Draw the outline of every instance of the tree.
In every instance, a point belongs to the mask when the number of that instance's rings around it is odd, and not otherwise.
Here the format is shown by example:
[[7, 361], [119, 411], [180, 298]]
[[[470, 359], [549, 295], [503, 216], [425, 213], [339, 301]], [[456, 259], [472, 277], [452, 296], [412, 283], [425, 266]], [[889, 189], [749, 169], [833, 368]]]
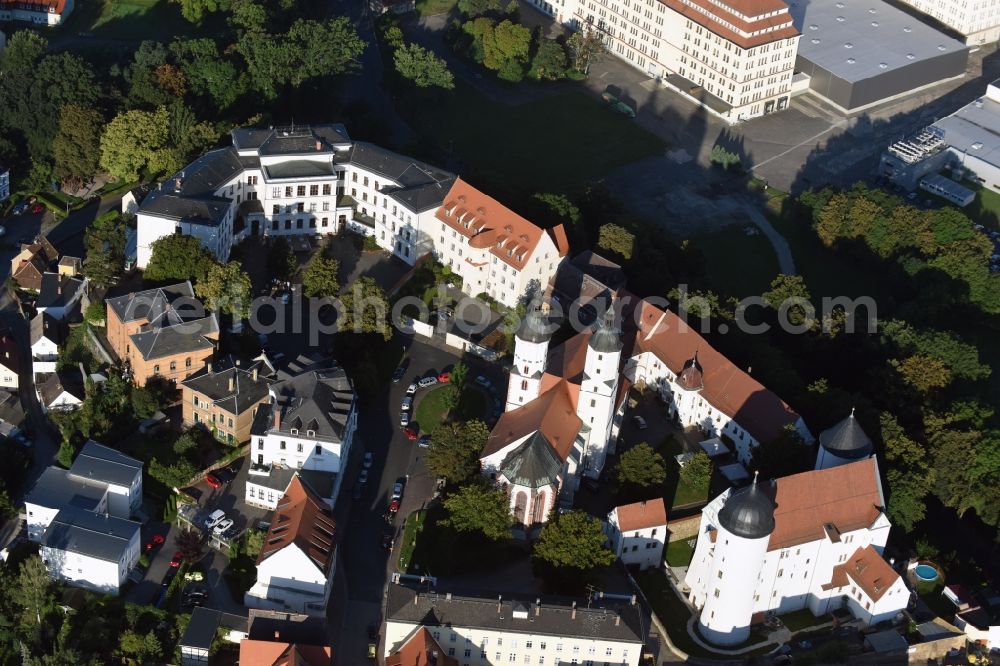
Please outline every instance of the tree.
[[126, 70], [125, 75], [129, 84], [128, 97], [128, 107], [135, 109], [153, 109], [171, 102], [172, 96], [158, 81], [155, 74], [157, 68], [167, 63], [168, 57], [168, 50], [163, 44], [150, 40], [142, 41], [133, 56], [133, 61]]
[[488, 68], [497, 71], [499, 78], [513, 82], [517, 82], [523, 79], [528, 60], [531, 38], [531, 32], [525, 27], [505, 19], [495, 26], [493, 30], [485, 33], [483, 43], [484, 55], [483, 64]]
[[665, 462], [662, 456], [653, 450], [647, 442], [641, 442], [622, 454], [617, 465], [617, 481], [623, 485], [631, 485], [643, 488], [661, 486], [664, 482], [666, 477]]
[[700, 450], [680, 468], [679, 475], [680, 480], [691, 488], [707, 489], [711, 478], [712, 470], [712, 465], [711, 460], [707, 454]]
[[294, 252], [286, 239], [282, 236], [277, 236], [271, 243], [267, 256], [267, 268], [270, 275], [281, 281], [289, 281], [298, 269], [298, 262]]
[[493, 541], [500, 541], [509, 538], [512, 521], [509, 496], [501, 490], [489, 487], [482, 483], [472, 483], [462, 487], [443, 502], [450, 516], [443, 523], [461, 533], [478, 532]]
[[615, 560], [615, 554], [605, 547], [606, 537], [601, 522], [583, 511], [577, 510], [566, 513], [554, 515], [545, 523], [538, 541], [533, 548], [533, 557], [554, 567], [586, 571], [598, 567], [611, 565]]
[[185, 458], [177, 458], [165, 464], [155, 458], [149, 463], [148, 474], [170, 488], [182, 488], [198, 474], [198, 467]]
[[884, 413], [880, 417], [880, 427], [888, 468], [886, 473], [888, 490], [888, 513], [893, 522], [908, 532], [924, 517], [926, 510], [925, 499], [935, 480], [936, 470], [929, 465], [927, 452], [922, 445], [906, 435], [896, 418], [892, 414]]
[[710, 162], [719, 166], [726, 170], [740, 165], [741, 160], [738, 154], [728, 150], [721, 145], [717, 144], [712, 148], [710, 155]]
[[264, 32], [269, 24], [269, 18], [267, 8], [253, 0], [232, 0], [231, 14], [228, 20], [231, 26], [235, 27], [238, 33], [255, 32]]
[[172, 448], [175, 454], [181, 457], [186, 457], [197, 449], [198, 445], [198, 440], [189, 432], [182, 433], [174, 442]]
[[204, 537], [201, 531], [196, 529], [180, 529], [175, 538], [176, 546], [184, 562], [191, 563], [200, 559], [204, 551]]
[[339, 313], [340, 321], [337, 328], [341, 331], [352, 331], [356, 333], [380, 333], [386, 341], [392, 338], [392, 328], [390, 324], [390, 310], [388, 301], [382, 288], [370, 277], [365, 276], [359, 278], [346, 290], [340, 296], [341, 309]]
[[582, 31], [575, 32], [566, 40], [566, 49], [573, 69], [583, 74], [588, 73], [591, 65], [601, 61], [606, 49], [599, 31], [588, 28]]
[[952, 374], [945, 362], [939, 358], [918, 354], [900, 360], [896, 359], [890, 360], [890, 364], [896, 371], [904, 383], [923, 395], [948, 386], [952, 380]]
[[483, 421], [473, 420], [465, 423], [452, 423], [442, 424], [433, 431], [431, 443], [426, 456], [427, 469], [436, 477], [443, 477], [454, 483], [459, 483], [470, 478], [479, 471], [479, 455], [485, 445], [490, 433], [489, 429]]
[[203, 153], [217, 141], [218, 134], [213, 125], [207, 122], [198, 122], [194, 112], [180, 100], [174, 100], [169, 108], [169, 139], [175, 153], [184, 160], [191, 156]]
[[246, 532], [244, 539], [244, 550], [246, 555], [252, 558], [256, 558], [260, 553], [264, 544], [266, 532], [256, 529], [251, 529]]
[[83, 263], [83, 274], [97, 287], [109, 287], [124, 270], [126, 239], [126, 227], [123, 215], [113, 210], [99, 217], [85, 230], [84, 243], [86, 253]]
[[393, 59], [396, 71], [405, 79], [412, 81], [416, 86], [421, 88], [436, 87], [448, 90], [454, 89], [453, 75], [448, 68], [446, 62], [431, 52], [418, 45], [411, 43], [396, 49], [393, 54]]
[[180, 0], [181, 8], [181, 12], [185, 19], [192, 23], [200, 23], [206, 13], [211, 13], [219, 11], [224, 11], [229, 9], [229, 2], [226, 0]]
[[499, 12], [501, 8], [500, 0], [458, 0], [458, 8], [461, 13], [471, 19], [481, 16], [485, 14]]
[[60, 108], [58, 131], [53, 139], [52, 148], [55, 167], [54, 175], [62, 180], [83, 181], [95, 175], [99, 169], [100, 151], [100, 135], [104, 120], [98, 111], [74, 104], [67, 104]]
[[635, 241], [635, 235], [623, 227], [613, 223], [606, 223], [601, 226], [599, 230], [599, 236], [598, 247], [605, 250], [616, 253], [626, 259], [631, 259]]
[[172, 96], [178, 98], [183, 98], [188, 89], [188, 84], [184, 72], [176, 66], [168, 63], [164, 63], [156, 68], [153, 72], [153, 76], [158, 85]]
[[43, 619], [52, 609], [55, 603], [54, 585], [45, 564], [39, 556], [33, 555], [22, 562], [19, 571], [18, 575], [12, 590], [22, 609], [21, 623], [23, 627], [27, 629], [30, 634], [34, 635], [41, 627]]
[[529, 74], [532, 78], [543, 80], [556, 80], [564, 78], [567, 67], [567, 59], [565, 49], [558, 41], [542, 38], [538, 42], [537, 49], [531, 63]]
[[317, 253], [309, 263], [303, 275], [303, 284], [304, 292], [307, 297], [335, 297], [340, 290], [339, 277], [339, 262], [334, 259], [325, 257], [322, 253]]
[[453, 386], [461, 393], [465, 388], [467, 383], [469, 371], [469, 367], [460, 361], [455, 364], [450, 372], [449, 382]]
[[121, 633], [118, 639], [118, 652], [126, 663], [139, 665], [158, 660], [163, 652], [163, 647], [156, 635], [152, 630], [143, 635], [131, 630], [127, 630]]
[[771, 282], [770, 289], [762, 294], [763, 299], [767, 302], [768, 306], [777, 311], [787, 302], [787, 319], [789, 323], [797, 326], [805, 322], [808, 314], [807, 310], [801, 303], [810, 301], [811, 297], [803, 277], [798, 275], [791, 275], [779, 274]]
[[213, 263], [210, 267], [204, 279], [195, 285], [195, 291], [197, 296], [205, 301], [206, 306], [213, 310], [230, 314], [237, 320], [246, 318], [249, 314], [251, 293], [251, 280], [238, 261], [231, 261], [224, 265]]
[[170, 132], [170, 117], [166, 108], [162, 107], [153, 112], [135, 110], [120, 113], [109, 123], [101, 140], [101, 166], [115, 179], [127, 182], [138, 180], [141, 171], [151, 176], [172, 171], [179, 165], [178, 154], [169, 146]]
[[[210, 98], [218, 112], [230, 107], [247, 89], [247, 74], [238, 68], [220, 52], [215, 40], [206, 38], [200, 39], [189, 39], [179, 38], [170, 45], [170, 51], [178, 63], [193, 93]], [[234, 18], [236, 6], [246, 6], [259, 7], [251, 2], [234, 3]]]
[[204, 280], [212, 266], [216, 264], [213, 256], [202, 244], [198, 238], [186, 235], [172, 234], [158, 239], [151, 244], [151, 257], [144, 271], [143, 278], [153, 281], [178, 280], [190, 280], [196, 284]]

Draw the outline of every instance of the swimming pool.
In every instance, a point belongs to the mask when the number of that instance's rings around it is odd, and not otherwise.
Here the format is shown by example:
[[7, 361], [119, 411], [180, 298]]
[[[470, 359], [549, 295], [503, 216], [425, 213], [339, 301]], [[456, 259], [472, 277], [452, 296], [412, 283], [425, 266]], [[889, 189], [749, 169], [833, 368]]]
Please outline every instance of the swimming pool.
[[920, 580], [927, 581], [932, 581], [938, 578], [938, 572], [933, 566], [926, 564], [918, 564], [915, 568], [915, 574]]

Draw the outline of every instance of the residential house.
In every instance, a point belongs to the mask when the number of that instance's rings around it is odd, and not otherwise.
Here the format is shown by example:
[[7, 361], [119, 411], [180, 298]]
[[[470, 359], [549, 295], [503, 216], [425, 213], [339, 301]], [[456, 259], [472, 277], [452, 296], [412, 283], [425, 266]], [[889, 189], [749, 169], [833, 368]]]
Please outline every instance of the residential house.
[[80, 321], [82, 313], [83, 303], [86, 293], [87, 280], [83, 278], [71, 277], [64, 273], [45, 272], [42, 277], [40, 292], [35, 304], [38, 314], [44, 313], [56, 319], [61, 320]]
[[[835, 426], [840, 438], [821, 437], [821, 445], [836, 448], [843, 461], [830, 467], [829, 457], [817, 456], [817, 469], [767, 482], [755, 480], [750, 486], [727, 490], [704, 506], [695, 551], [686, 576], [690, 603], [700, 610], [699, 629], [704, 637], [720, 645], [738, 644], [748, 639], [752, 618], [759, 613], [782, 614], [807, 608], [818, 617], [842, 607], [868, 626], [892, 619], [907, 606], [910, 594], [901, 576], [881, 557], [890, 529], [877, 461], [871, 454], [853, 460], [840, 440], [849, 429]], [[864, 440], [851, 438], [853, 442], [864, 449]]]
[[[216, 645], [216, 640], [220, 633], [220, 629], [224, 631], [224, 640], [230, 643], [239, 643], [248, 636], [248, 618], [242, 615], [236, 615], [202, 607], [194, 607], [184, 633], [178, 643], [181, 655], [181, 666], [203, 666], [210, 663], [210, 658]], [[295, 666], [293, 662], [287, 666]]]
[[75, 4], [74, 0], [0, 0], [0, 21], [17, 21], [52, 27], [61, 25], [72, 12]]
[[121, 212], [133, 216], [137, 215], [139, 207], [151, 189], [148, 184], [144, 184], [131, 189], [122, 196], [121, 203]]
[[272, 371], [263, 361], [254, 361], [242, 367], [240, 361], [230, 357], [223, 362], [217, 364], [209, 362], [205, 368], [196, 372], [181, 382], [182, 410], [184, 425], [189, 426], [200, 426], [212, 431], [217, 438], [231, 444], [247, 442], [250, 438], [252, 426], [258, 407], [270, 399], [269, 387], [274, 380], [270, 375]]
[[167, 380], [182, 381], [201, 369], [214, 353], [219, 334], [218, 322], [214, 313], [206, 312], [203, 304], [195, 298], [190, 281], [164, 287], [107, 299], [107, 338], [114, 352], [129, 365], [134, 383], [142, 387], [152, 377], [157, 376]]
[[11, 261], [11, 274], [15, 282], [20, 288], [35, 291], [40, 291], [42, 284], [42, 277], [49, 267], [59, 256], [58, 252], [45, 236], [38, 236], [33, 243], [22, 244], [18, 253]]
[[662, 498], [614, 507], [608, 515], [606, 526], [612, 549], [624, 565], [642, 570], [650, 568], [659, 568], [662, 563], [665, 545], [668, 537], [666, 508]]
[[48, 313], [44, 312], [35, 316], [29, 323], [29, 327], [32, 361], [32, 372], [36, 375], [56, 372], [60, 345], [64, 344], [66, 337], [66, 332], [63, 323]]
[[40, 541], [40, 555], [52, 578], [70, 585], [116, 596], [140, 557], [140, 523], [71, 507], [65, 507], [59, 511], [42, 535]]
[[[459, 666], [460, 661], [455, 657], [446, 656], [446, 651], [434, 637], [430, 629], [424, 627], [420, 627], [390, 654], [385, 657], [385, 666]], [[472, 649], [469, 649], [469, 657], [472, 658]], [[451, 648], [453, 654], [456, 648]]]
[[578, 303], [580, 321], [588, 323], [595, 320], [598, 314], [604, 311], [614, 298], [625, 293], [626, 278], [621, 266], [600, 255], [588, 250], [567, 261], [562, 262], [548, 286], [548, 292], [568, 316], [573, 305]]
[[9, 330], [5, 329], [0, 334], [0, 388], [17, 391], [19, 387], [20, 351]]
[[76, 409], [82, 404], [86, 397], [85, 380], [86, 374], [81, 366], [70, 366], [49, 374], [36, 376], [36, 394], [44, 414], [50, 411], [71, 411]]
[[[332, 503], [340, 488], [343, 462], [347, 460], [354, 437], [357, 419], [356, 398], [352, 384], [342, 367], [314, 369], [270, 385], [270, 403], [259, 405], [251, 430], [251, 473], [248, 478], [246, 502], [270, 507], [271, 501], [264, 499], [264, 492], [273, 497], [277, 488], [265, 478], [272, 473], [283, 477], [282, 469], [313, 471], [313, 489], [330, 493], [321, 495]], [[324, 483], [318, 479], [322, 474], [329, 478]]]
[[116, 516], [126, 518], [137, 514], [141, 506], [143, 491], [142, 462], [114, 449], [89, 439], [80, 451], [69, 470], [70, 474], [76, 477], [99, 481], [107, 486], [108, 494], [108, 512]]
[[324, 618], [301, 614], [255, 609], [249, 609], [249, 625], [248, 636], [240, 642], [239, 663], [243, 666], [269, 666], [289, 664], [300, 664], [304, 666], [329, 666], [332, 662], [332, 649], [327, 645], [328, 640]]
[[25, 412], [18, 395], [8, 391], [0, 391], [0, 438], [13, 438], [23, 433], [23, 429], [25, 420]]
[[294, 476], [274, 513], [257, 564], [257, 580], [244, 597], [245, 606], [321, 616], [325, 615], [336, 569], [336, 528], [331, 508], [322, 498], [315, 495], [299, 477]]
[[59, 275], [70, 277], [76, 277], [82, 275], [82, 269], [83, 263], [81, 258], [66, 255], [66, 256], [61, 257], [57, 265], [57, 271]]
[[386, 624], [383, 656], [387, 664], [422, 664], [402, 657], [426, 655], [430, 640], [442, 648], [441, 658], [454, 659], [454, 663], [533, 664], [603, 663], [638, 665], [650, 627], [650, 615], [633, 599], [594, 598], [575, 601], [563, 598], [520, 598], [516, 595], [463, 595], [416, 588], [400, 584], [390, 584], [385, 605]]

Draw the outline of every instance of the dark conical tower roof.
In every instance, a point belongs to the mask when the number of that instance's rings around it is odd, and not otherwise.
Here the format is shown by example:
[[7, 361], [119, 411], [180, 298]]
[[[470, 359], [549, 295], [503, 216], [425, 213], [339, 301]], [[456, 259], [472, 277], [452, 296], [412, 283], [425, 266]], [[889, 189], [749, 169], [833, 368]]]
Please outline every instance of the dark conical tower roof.
[[526, 315], [521, 324], [516, 334], [516, 337], [527, 342], [538, 343], [544, 343], [549, 341], [552, 337], [552, 333], [546, 317], [541, 310], [541, 305], [538, 301], [534, 301], [528, 306]]
[[687, 390], [699, 390], [703, 388], [703, 369], [698, 360], [697, 351], [695, 355], [685, 363], [683, 368], [678, 377], [678, 384], [683, 388]]
[[840, 458], [851, 459], [860, 459], [869, 457], [873, 451], [873, 445], [871, 440], [862, 429], [856, 418], [852, 409], [850, 415], [835, 425], [822, 432], [819, 436], [820, 445], [830, 453]]
[[615, 321], [615, 313], [613, 302], [606, 311], [604, 316], [596, 329], [590, 338], [589, 345], [593, 350], [602, 353], [617, 353], [621, 351], [624, 345], [621, 333], [619, 330]]
[[718, 515], [719, 523], [729, 532], [740, 537], [751, 539], [763, 538], [769, 536], [775, 527], [774, 511], [775, 505], [765, 488], [758, 484], [756, 474], [751, 486], [732, 491]]

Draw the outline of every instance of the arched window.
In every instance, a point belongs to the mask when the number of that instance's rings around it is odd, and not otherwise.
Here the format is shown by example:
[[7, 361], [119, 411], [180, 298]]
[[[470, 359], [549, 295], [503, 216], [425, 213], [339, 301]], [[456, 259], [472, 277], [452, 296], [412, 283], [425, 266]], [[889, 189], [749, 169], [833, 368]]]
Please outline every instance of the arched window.
[[545, 492], [540, 492], [534, 499], [532, 521], [532, 523], [538, 524], [544, 522], [547, 502], [547, 496]]
[[527, 494], [522, 491], [518, 491], [515, 497], [514, 514], [515, 520], [519, 523], [524, 524], [525, 520], [525, 515], [527, 503]]

